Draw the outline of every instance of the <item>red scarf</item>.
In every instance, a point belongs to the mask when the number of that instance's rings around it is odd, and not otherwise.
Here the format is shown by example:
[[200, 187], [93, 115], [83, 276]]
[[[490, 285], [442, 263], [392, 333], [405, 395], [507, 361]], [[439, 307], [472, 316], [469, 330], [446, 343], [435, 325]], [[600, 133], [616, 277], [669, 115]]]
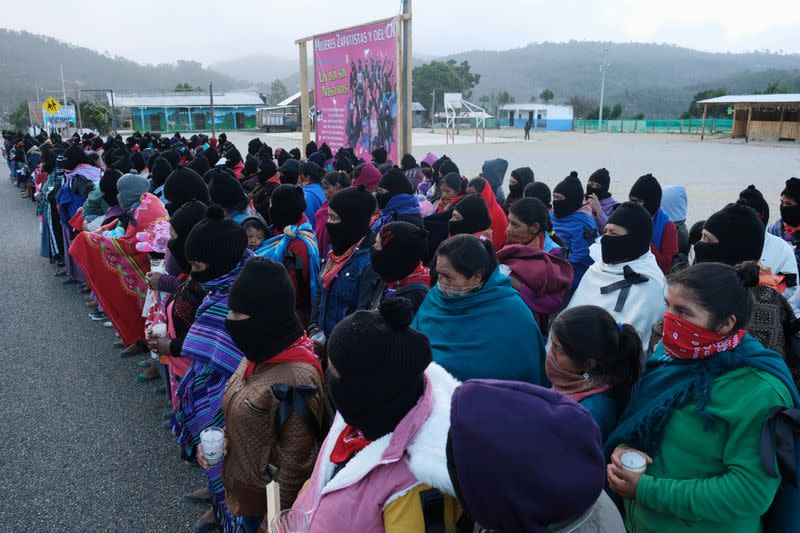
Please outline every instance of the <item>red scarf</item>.
[[360, 241], [352, 246], [339, 256], [335, 255], [331, 249], [328, 253], [328, 259], [321, 274], [323, 288], [327, 289], [332, 281], [347, 262], [364, 239], [363, 237]]
[[401, 280], [391, 282], [387, 284], [387, 289], [391, 289], [395, 290], [403, 286], [419, 282], [424, 283], [429, 289], [431, 285], [430, 269], [424, 266], [421, 260], [409, 276]]
[[702, 359], [710, 357], [719, 352], [729, 351], [739, 345], [746, 331], [741, 330], [725, 336], [698, 326], [676, 316], [668, 311], [664, 315], [663, 332], [663, 342], [666, 354], [677, 359]]
[[336, 441], [330, 456], [331, 463], [340, 464], [344, 463], [372, 442], [366, 438], [360, 430], [355, 428], [350, 425], [346, 425], [338, 437]]
[[465, 196], [463, 195], [458, 195], [450, 199], [441, 198], [437, 209], [437, 213], [441, 213], [453, 206]]
[[320, 377], [324, 382], [324, 374], [319, 359], [314, 353], [314, 342], [304, 334], [295, 343], [275, 356], [259, 363], [252, 361], [248, 361], [243, 375], [243, 380], [247, 380], [257, 367], [263, 363], [269, 365], [294, 362], [310, 364], [318, 371]]
[[787, 222], [782, 222], [783, 226], [785, 232], [790, 236], [798, 232], [800, 232], [800, 226], [792, 226], [786, 223]]
[[547, 377], [551, 381], [553, 390], [567, 396], [578, 403], [585, 398], [608, 390], [610, 387], [609, 383], [599, 381], [595, 378], [571, 373], [558, 364], [556, 357], [548, 354], [545, 361], [545, 369]]

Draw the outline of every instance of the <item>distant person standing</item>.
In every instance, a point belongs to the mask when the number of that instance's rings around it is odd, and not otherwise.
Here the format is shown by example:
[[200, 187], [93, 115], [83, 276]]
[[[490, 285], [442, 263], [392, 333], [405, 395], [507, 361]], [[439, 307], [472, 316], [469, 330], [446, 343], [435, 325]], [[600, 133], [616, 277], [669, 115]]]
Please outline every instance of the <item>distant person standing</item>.
[[532, 123], [530, 119], [528, 119], [525, 124], [524, 129], [524, 139], [529, 141], [530, 137], [530, 132], [532, 125]]

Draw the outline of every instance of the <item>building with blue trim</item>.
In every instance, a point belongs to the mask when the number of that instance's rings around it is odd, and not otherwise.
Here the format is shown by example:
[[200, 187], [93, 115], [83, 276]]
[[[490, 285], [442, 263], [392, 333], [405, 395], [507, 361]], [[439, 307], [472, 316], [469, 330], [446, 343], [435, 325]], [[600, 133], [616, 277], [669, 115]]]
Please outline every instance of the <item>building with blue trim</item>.
[[512, 103], [502, 105], [499, 112], [499, 119], [510, 127], [524, 128], [527, 121], [531, 121], [532, 129], [540, 129], [558, 131], [567, 131], [573, 129], [573, 106], [538, 104], [540, 103]]
[[[115, 106], [122, 121], [130, 120], [130, 129], [141, 131], [166, 132], [195, 131], [210, 130], [212, 123], [210, 96], [208, 92], [182, 92], [140, 93], [135, 94], [114, 92], [113, 97]], [[256, 109], [264, 106], [265, 101], [259, 93], [254, 92], [228, 92], [214, 93], [214, 126], [219, 130], [257, 129]], [[112, 97], [108, 92], [107, 99], [110, 106]]]

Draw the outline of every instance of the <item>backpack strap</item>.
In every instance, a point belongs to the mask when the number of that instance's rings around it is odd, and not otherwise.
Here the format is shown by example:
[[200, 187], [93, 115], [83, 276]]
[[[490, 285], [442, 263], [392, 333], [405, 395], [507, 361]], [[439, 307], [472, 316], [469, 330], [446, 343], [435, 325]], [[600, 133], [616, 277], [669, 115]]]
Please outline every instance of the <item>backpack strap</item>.
[[[797, 468], [795, 444], [796, 437], [800, 432], [800, 410], [781, 407], [772, 407], [762, 427], [760, 442], [760, 452], [762, 463], [767, 473], [772, 477], [778, 477], [778, 471], [783, 481], [789, 482], [792, 486], [797, 487]], [[777, 459], [777, 472], [774, 466]]]
[[307, 385], [293, 386], [278, 383], [272, 385], [272, 391], [280, 403], [277, 412], [275, 425], [277, 434], [280, 439], [280, 430], [294, 411], [312, 432], [317, 442], [321, 442], [324, 438], [320, 424], [309, 408], [308, 404], [317, 393], [317, 387], [313, 385]]
[[425, 533], [445, 533], [444, 510], [444, 497], [439, 490], [432, 488], [419, 493], [425, 527]]

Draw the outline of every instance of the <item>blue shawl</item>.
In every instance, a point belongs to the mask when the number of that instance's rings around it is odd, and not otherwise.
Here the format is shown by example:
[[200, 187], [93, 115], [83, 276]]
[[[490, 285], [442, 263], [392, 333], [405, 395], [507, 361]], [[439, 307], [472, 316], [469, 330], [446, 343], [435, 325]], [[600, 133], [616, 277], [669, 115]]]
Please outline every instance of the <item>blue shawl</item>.
[[664, 230], [666, 226], [670, 221], [669, 217], [663, 209], [659, 209], [653, 218], [653, 234], [652, 241], [656, 249], [660, 250]]
[[522, 381], [539, 385], [546, 384], [544, 365], [545, 351], [541, 333], [530, 310], [512, 286], [510, 278], [501, 274], [496, 267], [488, 280], [478, 291], [459, 297], [444, 296], [436, 285], [428, 292], [412, 324], [413, 328], [428, 336], [433, 352], [433, 360], [442, 366], [459, 380], [482, 378]]
[[[664, 431], [673, 411], [698, 398], [695, 413], [703, 419], [707, 430], [713, 430], [714, 417], [706, 411], [715, 378], [735, 369], [747, 366], [769, 373], [779, 379], [786, 387], [792, 396], [795, 408], [800, 408], [800, 397], [789, 370], [781, 356], [776, 352], [766, 349], [755, 339], [747, 333], [738, 347], [726, 352], [721, 352], [707, 359], [683, 361], [667, 357], [664, 352], [663, 343], [659, 343], [655, 352], [648, 361], [645, 372], [632, 390], [630, 400], [620, 419], [620, 423], [605, 443], [605, 453], [608, 458], [618, 445], [624, 443], [653, 455], [659, 453]], [[800, 531], [800, 490], [783, 482], [769, 511], [774, 523], [785, 524], [774, 531]], [[795, 455], [800, 465], [800, 442], [796, 442]]]
[[300, 240], [307, 246], [309, 258], [310, 298], [312, 304], [318, 293], [318, 288], [320, 277], [320, 256], [314, 231], [307, 219], [300, 224], [287, 226], [282, 234], [265, 240], [255, 252], [255, 255], [267, 258], [278, 263], [283, 263], [286, 251], [290, 242], [296, 239]]
[[576, 211], [562, 218], [557, 218], [551, 213], [551, 218], [553, 229], [565, 245], [563, 247], [568, 251], [568, 256], [564, 257], [572, 264], [574, 275], [572, 285], [573, 289], [577, 287], [584, 274], [593, 263], [589, 253], [589, 246], [595, 242], [598, 233], [596, 224], [591, 216], [582, 211]]
[[379, 217], [375, 220], [371, 226], [371, 232], [376, 233], [384, 225], [394, 221], [400, 216], [405, 215], [422, 215], [417, 198], [413, 195], [402, 193], [391, 197], [386, 207], [382, 209]]

